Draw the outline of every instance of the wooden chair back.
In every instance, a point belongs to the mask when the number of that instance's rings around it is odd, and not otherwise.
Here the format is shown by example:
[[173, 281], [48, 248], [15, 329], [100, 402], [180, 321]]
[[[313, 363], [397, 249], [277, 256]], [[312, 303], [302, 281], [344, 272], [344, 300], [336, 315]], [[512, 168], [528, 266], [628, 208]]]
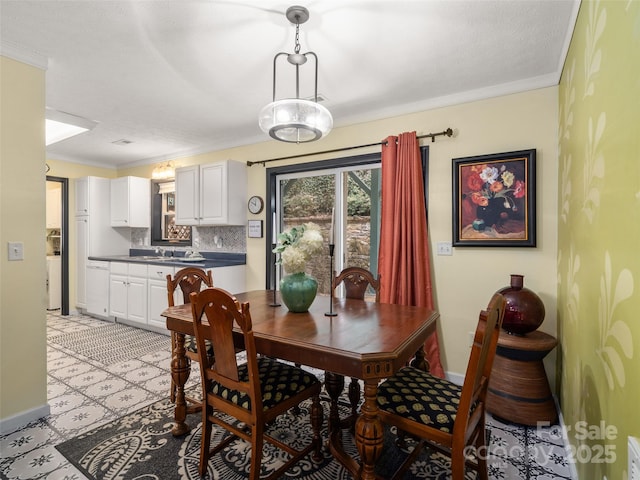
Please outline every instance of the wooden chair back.
[[[190, 294], [194, 292], [200, 292], [204, 283], [205, 287], [213, 287], [213, 282], [211, 270], [206, 271], [197, 267], [186, 267], [176, 272], [174, 276], [166, 275], [167, 283], [168, 307], [175, 306], [175, 292], [179, 287], [182, 294], [184, 304], [190, 303]], [[189, 335], [184, 335], [186, 353], [185, 354], [190, 360], [198, 362], [199, 358], [195, 345], [195, 339]], [[187, 409], [188, 413], [198, 411], [201, 407], [201, 401], [195, 398], [184, 396], [190, 405]], [[170, 391], [170, 400], [175, 403], [176, 395], [176, 384], [172, 377]], [[175, 355], [177, 339], [175, 332], [171, 332], [171, 339], [172, 357]], [[213, 359], [213, 350], [210, 348], [204, 351], [209, 352], [210, 359]]]
[[[244, 422], [253, 425], [261, 423], [263, 409], [257, 362], [257, 356], [250, 312], [248, 303], [241, 304], [227, 291], [217, 288], [209, 288], [197, 293], [193, 292], [190, 296], [198, 351], [205, 348], [205, 338], [210, 341], [215, 352], [215, 360], [205, 357], [200, 358], [203, 375], [203, 391], [209, 392], [209, 382], [214, 381], [226, 388], [247, 394], [252, 409], [248, 410], [220, 397], [209, 395], [207, 401], [214, 408], [232, 415]], [[242, 381], [238, 374], [238, 360], [236, 346], [234, 342], [234, 323], [239, 327], [243, 334], [249, 381]]]
[[[424, 444], [451, 457], [451, 480], [464, 480], [465, 476], [465, 467], [470, 466], [479, 472], [478, 479], [487, 480], [485, 413], [485, 404], [488, 386], [506, 305], [506, 298], [500, 294], [494, 294], [485, 310], [481, 311], [475, 333], [464, 381], [461, 388], [449, 381], [437, 378], [430, 374], [411, 367], [402, 369], [384, 382], [379, 388], [379, 403], [382, 397], [383, 406], [379, 413], [383, 422], [397, 427], [399, 434], [399, 443], [403, 445], [406, 432], [422, 442], [404, 461], [392, 478], [400, 478], [418, 456]], [[390, 397], [390, 392], [406, 388], [409, 392], [406, 397]], [[422, 409], [420, 416], [414, 416], [416, 398], [421, 398]], [[478, 454], [475, 461], [469, 461], [467, 447], [473, 447]], [[458, 399], [458, 403], [447, 401], [449, 397]]]
[[[258, 358], [248, 302], [240, 304], [232, 294], [220, 288], [209, 288], [199, 292], [191, 292], [190, 298], [196, 341], [200, 359], [203, 396], [202, 417], [202, 431], [199, 470], [201, 477], [207, 473], [209, 459], [237, 438], [241, 438], [251, 443], [251, 462], [249, 468], [249, 480], [260, 479], [263, 441], [268, 441], [288, 454], [288, 458], [267, 478], [274, 480], [313, 450], [314, 461], [319, 462], [322, 458], [322, 439], [320, 432], [323, 416], [319, 398], [322, 384], [315, 376], [301, 369], [265, 356]], [[279, 436], [270, 436], [266, 428], [279, 416], [309, 398], [311, 402], [310, 420], [312, 427], [312, 440], [305, 446], [283, 442]], [[231, 433], [210, 449], [213, 424], [223, 427]], [[236, 355], [238, 342], [242, 344], [246, 352], [246, 362], [241, 363]], [[206, 341], [210, 341], [215, 352], [215, 361], [205, 355]], [[229, 416], [240, 421], [233, 421]]]
[[182, 293], [183, 299], [183, 303], [186, 304], [190, 302], [190, 294], [193, 292], [199, 292], [202, 288], [202, 283], [208, 287], [213, 287], [213, 283], [211, 270], [205, 270], [195, 267], [187, 267], [176, 272], [174, 276], [167, 275], [167, 284], [168, 304], [170, 307], [175, 306], [174, 294], [178, 286]]
[[371, 286], [375, 293], [375, 301], [379, 303], [380, 289], [380, 276], [376, 277], [368, 270], [358, 267], [349, 267], [344, 269], [336, 276], [334, 276], [332, 287], [335, 290], [343, 282], [345, 289], [345, 297], [347, 298], [364, 300], [368, 287]]
[[494, 294], [486, 310], [481, 311], [476, 329], [460, 398], [460, 402], [453, 431], [454, 443], [464, 442], [469, 438], [470, 434], [476, 430], [480, 422], [484, 422], [486, 397], [489, 381], [496, 352], [498, 339], [504, 315], [506, 300], [501, 294]]

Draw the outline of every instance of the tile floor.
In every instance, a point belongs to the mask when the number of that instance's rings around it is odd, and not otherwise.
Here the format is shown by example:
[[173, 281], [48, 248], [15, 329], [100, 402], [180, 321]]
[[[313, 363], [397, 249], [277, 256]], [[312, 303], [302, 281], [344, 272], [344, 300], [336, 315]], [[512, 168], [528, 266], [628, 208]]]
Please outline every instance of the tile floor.
[[[170, 382], [169, 367], [170, 353], [169, 336], [165, 347], [144, 355], [133, 355], [128, 359], [109, 364], [101, 363], [56, 343], [56, 336], [104, 326], [106, 322], [82, 315], [62, 316], [50, 312], [47, 319], [48, 398], [52, 414], [11, 433], [0, 437], [0, 479], [13, 479], [82, 480], [87, 479], [55, 449], [55, 445], [167, 396]], [[564, 453], [562, 438], [558, 434], [559, 426], [546, 431], [508, 426], [490, 418], [489, 423], [500, 438], [497, 443], [505, 453], [515, 452], [518, 448], [510, 445], [510, 441], [535, 445], [545, 462], [545, 473], [541, 477], [536, 474], [537, 465], [526, 460], [498, 458], [497, 462], [508, 462], [510, 467], [495, 469], [489, 477], [510, 479], [531, 478], [554, 478], [571, 479]], [[195, 364], [188, 386], [197, 384], [200, 378]], [[548, 476], [550, 462], [552, 471], [558, 474]]]
[[[47, 326], [48, 397], [51, 410], [51, 415], [10, 434], [0, 437], [0, 479], [52, 479], [80, 480], [86, 478], [57, 451], [53, 446], [77, 435], [167, 396], [170, 382], [169, 368], [170, 354], [170, 341], [167, 335], [166, 348], [138, 357], [107, 365], [83, 356], [56, 343], [56, 336], [104, 326], [106, 322], [82, 315], [62, 316], [53, 313], [48, 315]], [[189, 382], [199, 380], [195, 370]]]

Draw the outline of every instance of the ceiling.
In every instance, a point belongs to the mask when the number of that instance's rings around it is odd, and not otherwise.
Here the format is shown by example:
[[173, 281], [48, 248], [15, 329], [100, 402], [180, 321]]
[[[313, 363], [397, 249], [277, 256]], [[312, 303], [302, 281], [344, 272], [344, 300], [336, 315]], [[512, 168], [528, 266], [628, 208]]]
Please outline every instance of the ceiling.
[[[156, 162], [181, 156], [272, 140], [258, 128], [257, 119], [260, 109], [272, 100], [273, 58], [277, 52], [293, 52], [295, 28], [283, 15], [289, 6], [299, 4], [308, 7], [311, 19], [300, 27], [301, 53], [314, 50], [319, 60], [318, 92], [333, 116], [336, 127], [490, 97], [550, 86], [558, 83], [578, 11], [579, 0], [302, 0], [297, 3], [269, 0], [149, 0], [143, 1], [59, 0], [0, 0], [0, 47], [3, 55], [46, 68], [46, 107], [96, 121], [98, 125], [89, 132], [47, 147], [47, 157], [114, 168]], [[293, 71], [278, 63], [277, 99], [295, 96]], [[313, 86], [306, 74], [314, 69], [312, 61], [301, 67], [301, 98], [313, 96]]]

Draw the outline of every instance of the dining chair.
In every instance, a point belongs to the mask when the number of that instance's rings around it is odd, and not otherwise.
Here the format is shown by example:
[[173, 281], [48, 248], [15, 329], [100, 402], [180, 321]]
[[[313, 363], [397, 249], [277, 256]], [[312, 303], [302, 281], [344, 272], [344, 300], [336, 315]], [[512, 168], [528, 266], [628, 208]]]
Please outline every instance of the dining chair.
[[[175, 292], [179, 288], [182, 294], [182, 303], [186, 304], [190, 302], [190, 294], [193, 292], [199, 292], [204, 286], [209, 287], [213, 287], [213, 283], [211, 270], [205, 270], [195, 267], [186, 267], [176, 272], [174, 276], [167, 275], [167, 283], [168, 305], [170, 307], [175, 306]], [[184, 342], [186, 357], [192, 361], [199, 362], [199, 358], [197, 350], [195, 338], [190, 335], [185, 335], [185, 342]], [[187, 410], [189, 414], [199, 410], [201, 406], [201, 400], [189, 397], [185, 397], [190, 404]], [[171, 332], [171, 349], [173, 358], [176, 346], [176, 332]], [[175, 402], [176, 390], [176, 385], [172, 378], [170, 396], [171, 402]], [[213, 350], [209, 342], [207, 344], [207, 354], [213, 358]]]
[[[380, 419], [386, 424], [397, 428], [399, 435], [399, 445], [404, 448], [404, 433], [420, 440], [392, 478], [400, 478], [426, 445], [451, 457], [451, 480], [464, 480], [466, 466], [476, 469], [481, 480], [488, 480], [486, 456], [485, 401], [498, 339], [507, 301], [501, 294], [495, 293], [486, 310], [481, 310], [462, 387], [413, 367], [404, 367], [379, 385], [377, 396]], [[475, 453], [475, 460], [469, 458], [469, 452]]]
[[[249, 478], [254, 480], [259, 478], [264, 440], [271, 443], [288, 454], [289, 458], [276, 471], [269, 475], [269, 479], [279, 478], [290, 467], [312, 451], [314, 461], [320, 461], [322, 442], [320, 434], [323, 418], [319, 397], [322, 384], [314, 375], [300, 368], [257, 353], [251, 319], [249, 303], [240, 304], [232, 294], [220, 288], [210, 288], [190, 295], [197, 348], [200, 357], [203, 397], [202, 420], [202, 435], [199, 468], [200, 475], [205, 476], [209, 459], [238, 437], [251, 443], [251, 458]], [[313, 432], [311, 441], [305, 447], [286, 444], [278, 438], [267, 433], [267, 428], [276, 418], [304, 401], [311, 399], [310, 420]], [[232, 433], [210, 450], [213, 423]], [[240, 330], [247, 361], [240, 364], [236, 353], [237, 343], [233, 338], [239, 333], [234, 330], [234, 324]], [[204, 353], [206, 340], [211, 340], [215, 354], [215, 362]], [[229, 416], [233, 417], [237, 422], [229, 420]]]
[[373, 289], [375, 296], [375, 301], [379, 303], [380, 291], [380, 275], [376, 278], [369, 270], [358, 267], [347, 267], [341, 271], [338, 275], [335, 275], [332, 284], [334, 290], [342, 284], [344, 285], [346, 298], [359, 299], [364, 300], [369, 288]]
[[[371, 288], [375, 295], [375, 301], [379, 303], [380, 293], [380, 275], [376, 278], [369, 270], [359, 267], [347, 267], [341, 271], [338, 275], [334, 275], [332, 286], [334, 292], [341, 284], [345, 287], [345, 298], [364, 300]], [[352, 412], [350, 417], [354, 421], [358, 414], [358, 407], [361, 397], [361, 390], [358, 378], [351, 378], [348, 393]]]

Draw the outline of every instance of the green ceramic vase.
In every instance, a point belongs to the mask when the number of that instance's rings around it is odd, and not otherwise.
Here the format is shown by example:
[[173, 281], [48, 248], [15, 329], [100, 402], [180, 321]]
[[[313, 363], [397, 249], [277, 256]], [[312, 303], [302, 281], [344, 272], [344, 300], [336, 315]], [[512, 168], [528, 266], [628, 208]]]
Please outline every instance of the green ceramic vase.
[[282, 300], [287, 307], [289, 311], [297, 313], [307, 312], [310, 306], [316, 297], [318, 285], [317, 280], [313, 277], [303, 272], [285, 275], [280, 281], [280, 291]]

